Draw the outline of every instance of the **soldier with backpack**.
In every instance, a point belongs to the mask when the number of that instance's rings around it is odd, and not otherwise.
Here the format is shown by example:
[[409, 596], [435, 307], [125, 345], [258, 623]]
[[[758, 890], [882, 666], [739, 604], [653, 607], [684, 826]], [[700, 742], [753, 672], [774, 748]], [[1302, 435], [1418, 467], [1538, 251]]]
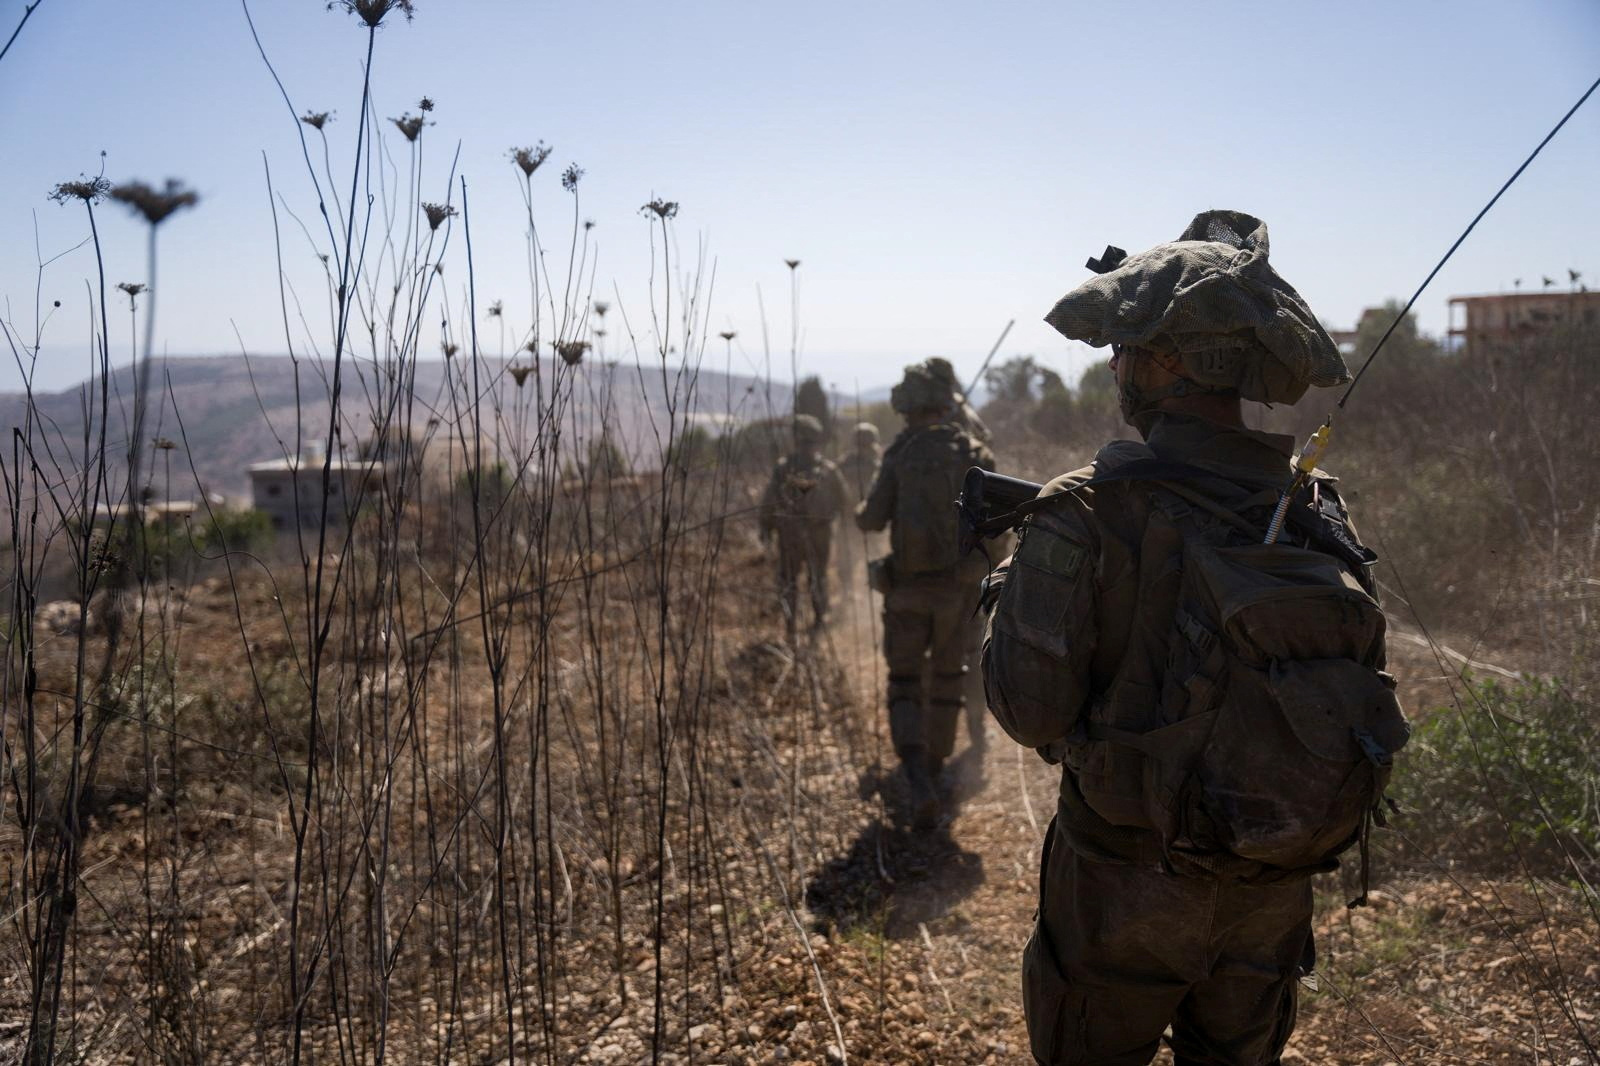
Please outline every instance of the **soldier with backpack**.
[[955, 504], [965, 472], [973, 466], [994, 469], [989, 451], [948, 419], [955, 397], [948, 382], [919, 363], [906, 368], [902, 381], [891, 391], [891, 405], [907, 424], [885, 452], [870, 490], [855, 515], [861, 531], [890, 530], [890, 555], [871, 564], [872, 585], [884, 595], [883, 620], [891, 736], [905, 776], [912, 822], [921, 828], [935, 824], [941, 812], [937, 781], [945, 760], [951, 755], [964, 702], [963, 688], [967, 669], [967, 627], [975, 609], [984, 566], [981, 557], [961, 554]]
[[1269, 265], [1266, 226], [1248, 215], [1217, 211], [1199, 215], [1178, 240], [1130, 257], [1114, 248], [1088, 265], [1098, 274], [1060, 300], [1046, 320], [1067, 337], [1110, 348], [1123, 414], [1144, 442], [1113, 441], [1086, 468], [1055, 479], [1028, 505], [1017, 550], [987, 581], [983, 667], [989, 706], [1009, 736], [1063, 767], [1058, 809], [1041, 851], [1038, 919], [1023, 956], [1024, 1004], [1033, 1056], [1042, 1064], [1146, 1064], [1168, 1030], [1177, 1066], [1276, 1064], [1294, 1025], [1297, 980], [1313, 967], [1311, 873], [1332, 868], [1349, 846], [1364, 845], [1407, 727], [1384, 666], [1384, 619], [1369, 570], [1374, 557], [1358, 542], [1333, 479], [1317, 470], [1291, 495], [1280, 535], [1267, 537], [1280, 496], [1292, 486], [1292, 439], [1246, 429], [1240, 400], [1294, 404], [1309, 387], [1349, 380], [1338, 351], [1298, 294]]
[[822, 630], [829, 612], [828, 570], [833, 524], [848, 505], [851, 495], [837, 466], [821, 454], [824, 432], [821, 422], [810, 414], [798, 414], [793, 419], [794, 451], [778, 461], [761, 501], [758, 527], [763, 542], [777, 541], [778, 587], [787, 640], [795, 642], [800, 612], [798, 583], [804, 573], [812, 607], [812, 633]]

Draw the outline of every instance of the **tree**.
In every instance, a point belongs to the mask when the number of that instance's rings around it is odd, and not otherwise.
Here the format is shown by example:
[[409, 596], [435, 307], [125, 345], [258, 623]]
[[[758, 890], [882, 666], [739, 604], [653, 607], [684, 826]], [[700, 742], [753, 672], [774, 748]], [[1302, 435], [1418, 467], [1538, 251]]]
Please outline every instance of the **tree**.
[[833, 438], [833, 416], [827, 395], [818, 377], [810, 376], [800, 382], [795, 395], [795, 413], [812, 415], [817, 418], [823, 428], [825, 442], [831, 442]]

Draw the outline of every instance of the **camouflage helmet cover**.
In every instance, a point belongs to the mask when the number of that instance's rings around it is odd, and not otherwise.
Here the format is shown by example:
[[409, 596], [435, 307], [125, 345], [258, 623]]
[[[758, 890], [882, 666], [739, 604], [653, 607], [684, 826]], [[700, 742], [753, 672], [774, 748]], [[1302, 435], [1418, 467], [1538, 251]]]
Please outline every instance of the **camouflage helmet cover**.
[[929, 369], [927, 363], [906, 366], [902, 381], [892, 388], [890, 398], [891, 408], [902, 416], [924, 410], [945, 411], [954, 403], [954, 396], [952, 386]]
[[1350, 381], [1349, 373], [1334, 343], [1296, 291], [1268, 263], [1268, 230], [1261, 220], [1239, 212], [1218, 210], [1199, 213], [1177, 240], [1125, 258], [1119, 265], [1083, 283], [1060, 299], [1044, 320], [1065, 336], [1098, 347], [1117, 343], [1181, 358], [1185, 376], [1202, 385], [1235, 389], [1243, 398], [1272, 403], [1295, 403], [1311, 385], [1326, 387]]
[[925, 360], [923, 365], [935, 378], [948, 384], [954, 389], [958, 386], [953, 364], [946, 358], [934, 356]]
[[855, 442], [859, 445], [870, 443], [875, 444], [880, 441], [880, 432], [877, 426], [870, 422], [860, 422], [853, 428], [853, 435]]
[[797, 444], [816, 444], [822, 441], [824, 437], [824, 432], [822, 424], [819, 419], [812, 415], [802, 413], [794, 416], [792, 426], [793, 431]]

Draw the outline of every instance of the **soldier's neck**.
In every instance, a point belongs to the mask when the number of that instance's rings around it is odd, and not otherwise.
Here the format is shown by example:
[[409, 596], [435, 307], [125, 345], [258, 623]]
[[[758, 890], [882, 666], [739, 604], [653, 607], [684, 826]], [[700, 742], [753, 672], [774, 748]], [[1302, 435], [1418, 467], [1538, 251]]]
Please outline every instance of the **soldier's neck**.
[[1216, 424], [1233, 428], [1246, 428], [1242, 416], [1242, 403], [1237, 395], [1200, 394], [1180, 397], [1170, 397], [1157, 403], [1154, 409], [1167, 413], [1194, 416]]

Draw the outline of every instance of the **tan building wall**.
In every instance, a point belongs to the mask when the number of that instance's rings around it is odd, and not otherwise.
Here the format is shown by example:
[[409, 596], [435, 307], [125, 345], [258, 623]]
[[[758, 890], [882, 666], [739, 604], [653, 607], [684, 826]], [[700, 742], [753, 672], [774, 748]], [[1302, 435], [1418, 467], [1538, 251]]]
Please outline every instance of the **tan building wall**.
[[1450, 336], [1470, 342], [1506, 342], [1551, 331], [1568, 325], [1600, 329], [1600, 292], [1580, 291], [1573, 292], [1553, 292], [1506, 293], [1452, 298], [1449, 303], [1450, 315]]

